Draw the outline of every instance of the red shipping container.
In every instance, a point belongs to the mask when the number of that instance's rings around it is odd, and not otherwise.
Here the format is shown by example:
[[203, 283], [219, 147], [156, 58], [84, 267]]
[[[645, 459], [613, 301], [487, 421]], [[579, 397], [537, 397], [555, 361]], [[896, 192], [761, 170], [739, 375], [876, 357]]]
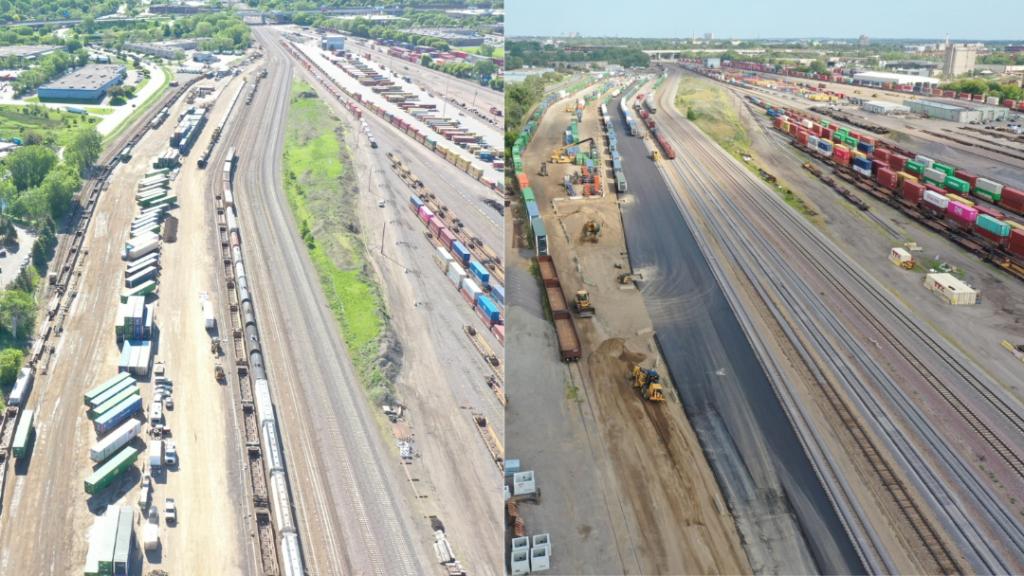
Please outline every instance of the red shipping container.
[[1016, 107], [1017, 103], [1017, 102], [1011, 99], [1003, 99], [1002, 104], [1002, 106], [1012, 109]]
[[993, 243], [998, 245], [1002, 245], [1008, 238], [1000, 237], [993, 233], [979, 227], [974, 227], [974, 233], [984, 238]]
[[917, 182], [909, 180], [905, 180], [902, 187], [901, 194], [905, 201], [911, 204], [919, 204], [922, 198], [924, 190], [924, 186]]
[[888, 160], [890, 168], [898, 172], [904, 170], [908, 158], [904, 156], [898, 154], [890, 154], [889, 160]]
[[439, 236], [440, 230], [443, 226], [443, 223], [440, 218], [435, 215], [429, 219], [428, 223], [428, 227], [431, 233]]
[[783, 118], [779, 116], [776, 116], [773, 121], [773, 124], [776, 129], [782, 129], [783, 122]]
[[971, 190], [973, 190], [978, 176], [969, 173], [958, 169], [954, 171], [955, 177], [963, 180], [967, 181], [970, 185]]
[[859, 141], [863, 143], [874, 145], [876, 144], [875, 138], [866, 135], [862, 135], [859, 137]]
[[877, 174], [878, 169], [888, 169], [889, 167], [887, 162], [879, 160], [874, 160], [876, 161], [872, 161], [871, 166], [872, 174]]
[[819, 124], [814, 124], [811, 129], [812, 133], [816, 136], [821, 136], [822, 134], [822, 128]]
[[851, 131], [847, 134], [852, 138], [856, 139], [859, 141], [862, 137], [859, 133], [854, 131]]
[[885, 149], [879, 148], [875, 148], [872, 154], [875, 161], [883, 161], [888, 163], [890, 155], [889, 151]]
[[843, 148], [836, 146], [834, 149], [833, 156], [834, 160], [839, 164], [844, 165], [848, 165], [850, 161], [850, 153], [848, 149]]
[[451, 245], [456, 239], [455, 235], [450, 230], [446, 228], [442, 228], [438, 234], [438, 237], [442, 244], [446, 249], [450, 249]]
[[1012, 229], [1007, 244], [1007, 251], [1012, 254], [1020, 258], [1024, 259], [1024, 230]]
[[1004, 212], [990, 207], [979, 204], [975, 204], [974, 208], [980, 213], [978, 214], [984, 214], [997, 219], [1001, 220], [1005, 220], [1007, 216]]
[[501, 345], [504, 345], [505, 339], [505, 326], [502, 324], [495, 324], [491, 329], [492, 333]]
[[800, 129], [797, 133], [797, 141], [802, 145], [806, 146], [808, 139], [808, 134], [806, 130]]
[[1004, 186], [1002, 190], [1002, 196], [999, 204], [1006, 209], [1019, 214], [1024, 214], [1024, 191], [1006, 186]]
[[520, 191], [530, 187], [527, 175], [524, 173], [518, 173], [517, 176]]
[[834, 134], [834, 130], [830, 128], [822, 128], [822, 132], [821, 137], [826, 139], [828, 140], [832, 140]]
[[949, 191], [939, 187], [933, 185], [928, 183], [924, 183], [924, 186], [928, 189], [940, 194], [944, 196], [949, 194]]
[[897, 177], [896, 173], [887, 168], [879, 168], [876, 175], [877, 181], [883, 186], [892, 190], [896, 190], [898, 186]]

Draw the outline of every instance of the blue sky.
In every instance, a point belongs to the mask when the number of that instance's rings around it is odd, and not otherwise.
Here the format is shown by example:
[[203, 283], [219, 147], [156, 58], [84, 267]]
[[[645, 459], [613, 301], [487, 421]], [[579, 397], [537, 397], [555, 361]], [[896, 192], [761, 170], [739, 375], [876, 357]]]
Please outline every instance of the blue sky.
[[713, 33], [716, 38], [834, 37], [851, 38], [863, 34], [877, 38], [944, 38], [947, 34], [954, 39], [1009, 40], [1024, 39], [1024, 0], [863, 0], [853, 1], [831, 0], [641, 0], [505, 0], [507, 36], [562, 35], [575, 32], [585, 36], [658, 37], [688, 38], [693, 34]]

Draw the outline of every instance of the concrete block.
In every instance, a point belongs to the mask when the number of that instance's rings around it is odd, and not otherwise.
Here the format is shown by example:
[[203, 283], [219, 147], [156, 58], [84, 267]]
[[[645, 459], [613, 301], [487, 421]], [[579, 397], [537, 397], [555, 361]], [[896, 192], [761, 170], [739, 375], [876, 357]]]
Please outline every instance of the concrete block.
[[511, 557], [511, 572], [512, 576], [516, 576], [525, 575], [530, 573], [530, 556], [528, 550], [513, 550]]
[[530, 556], [530, 566], [531, 572], [545, 571], [550, 569], [550, 557], [547, 545], [531, 549]]

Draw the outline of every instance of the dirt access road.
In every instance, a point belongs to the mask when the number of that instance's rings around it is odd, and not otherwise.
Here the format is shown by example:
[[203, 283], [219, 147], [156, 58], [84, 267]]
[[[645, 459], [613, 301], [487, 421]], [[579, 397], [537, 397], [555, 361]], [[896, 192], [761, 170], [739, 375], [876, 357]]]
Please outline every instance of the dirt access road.
[[[582, 288], [588, 289], [598, 312], [593, 319], [576, 319], [585, 354], [581, 363], [568, 370], [569, 380], [563, 384], [545, 379], [516, 378], [508, 387], [516, 398], [533, 393], [536, 386], [563, 388], [563, 401], [530, 416], [513, 410], [507, 420], [509, 443], [526, 468], [536, 469], [541, 486], [564, 481], [560, 477], [575, 471], [558, 463], [561, 449], [592, 454], [588, 473], [603, 477], [603, 493], [570, 492], [568, 507], [605, 509], [612, 533], [595, 534], [580, 526], [565, 526], [565, 520], [546, 511], [548, 499], [537, 508], [520, 506], [530, 533], [551, 531], [554, 539], [579, 539], [599, 538], [616, 550], [620, 566], [597, 565], [571, 552], [566, 560], [554, 557], [556, 571], [588, 573], [615, 571], [646, 573], [741, 573], [751, 571], [733, 523], [692, 429], [687, 421], [654, 342], [652, 324], [640, 292], [620, 284], [617, 277], [629, 268], [617, 197], [611, 192], [600, 198], [566, 199], [560, 179], [576, 166], [549, 164], [549, 177], [534, 176], [541, 162], [547, 160], [570, 120], [561, 101], [551, 106], [523, 158], [549, 233], [549, 246], [567, 296]], [[657, 405], [644, 402], [626, 382], [626, 372], [634, 362], [659, 368], [668, 394], [667, 402]], [[595, 426], [577, 445], [560, 438], [539, 442], [538, 431], [547, 432], [542, 419], [578, 418], [576, 410], [589, 414], [585, 426]], [[586, 108], [580, 137], [601, 140], [596, 103]], [[580, 240], [583, 223], [592, 219], [602, 224], [601, 238], [596, 244]]]

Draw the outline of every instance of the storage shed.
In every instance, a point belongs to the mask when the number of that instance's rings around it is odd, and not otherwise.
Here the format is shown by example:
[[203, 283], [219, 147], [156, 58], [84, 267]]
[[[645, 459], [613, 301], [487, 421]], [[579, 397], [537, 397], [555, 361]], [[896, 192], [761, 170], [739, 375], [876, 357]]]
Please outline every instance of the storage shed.
[[951, 274], [945, 273], [928, 273], [926, 277], [924, 284], [926, 288], [936, 293], [948, 303], [952, 305], [974, 305], [977, 301], [978, 291], [961, 281]]

